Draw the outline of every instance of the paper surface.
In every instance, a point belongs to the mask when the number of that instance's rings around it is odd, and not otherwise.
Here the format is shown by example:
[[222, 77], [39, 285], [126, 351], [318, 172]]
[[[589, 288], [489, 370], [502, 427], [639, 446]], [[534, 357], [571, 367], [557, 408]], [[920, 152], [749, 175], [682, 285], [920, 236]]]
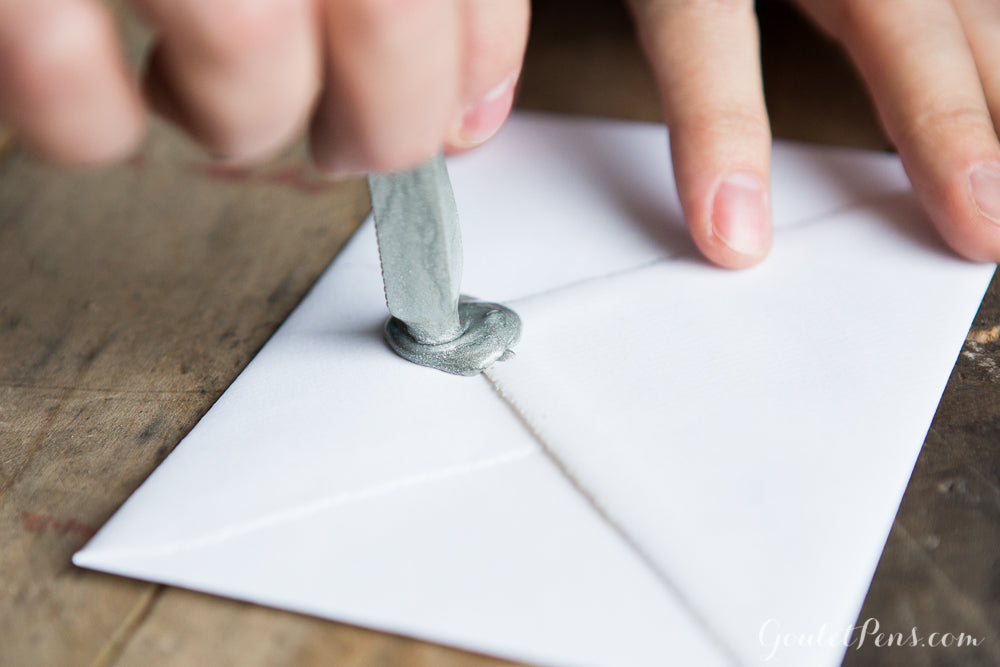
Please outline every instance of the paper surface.
[[738, 274], [713, 268], [697, 258], [680, 219], [661, 126], [520, 114], [490, 145], [449, 163], [465, 239], [465, 294], [510, 302], [526, 323], [516, 357], [481, 377], [459, 379], [397, 359], [380, 340], [385, 313], [373, 227], [367, 222], [305, 299], [207, 415], [74, 561], [79, 565], [243, 599], [531, 662], [551, 664], [837, 664], [845, 646], [772, 647], [775, 633], [852, 627], [912, 466], [959, 348], [994, 268], [963, 263], [940, 245], [914, 202], [896, 157], [854, 151], [777, 146], [774, 158], [775, 249], [765, 266]]

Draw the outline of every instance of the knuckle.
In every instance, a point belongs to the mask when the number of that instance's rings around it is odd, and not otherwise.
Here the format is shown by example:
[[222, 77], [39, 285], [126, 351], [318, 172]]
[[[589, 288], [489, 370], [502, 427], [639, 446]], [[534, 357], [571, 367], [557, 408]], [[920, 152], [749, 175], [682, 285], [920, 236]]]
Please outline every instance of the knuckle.
[[682, 122], [684, 131], [704, 136], [711, 136], [723, 139], [729, 139], [733, 137], [740, 137], [742, 141], [770, 141], [770, 128], [766, 117], [746, 110], [729, 108], [718, 108], [696, 112]]
[[924, 141], [926, 137], [941, 137], [945, 135], [986, 132], [992, 132], [992, 122], [989, 112], [984, 105], [973, 99], [962, 97], [956, 97], [936, 104], [919, 112], [910, 115], [901, 122], [897, 131], [891, 133], [893, 141], [897, 143], [908, 143], [916, 141]]
[[251, 162], [265, 159], [282, 148], [293, 136], [297, 126], [291, 123], [271, 123], [268, 127], [258, 124], [240, 123], [238, 118], [234, 116], [229, 118], [217, 117], [213, 128], [202, 134], [200, 142], [213, 153], [233, 160]]

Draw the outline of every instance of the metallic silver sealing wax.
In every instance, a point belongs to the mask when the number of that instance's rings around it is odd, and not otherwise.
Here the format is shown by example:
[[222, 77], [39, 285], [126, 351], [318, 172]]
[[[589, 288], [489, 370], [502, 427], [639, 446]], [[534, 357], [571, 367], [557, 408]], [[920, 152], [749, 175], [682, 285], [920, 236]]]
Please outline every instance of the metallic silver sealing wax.
[[460, 296], [462, 249], [458, 215], [443, 156], [439, 154], [410, 171], [368, 177], [387, 304], [392, 317], [385, 327], [386, 342], [401, 356], [415, 363], [460, 375], [474, 375], [509, 356], [511, 348], [520, 338], [521, 322], [516, 313], [503, 306]]

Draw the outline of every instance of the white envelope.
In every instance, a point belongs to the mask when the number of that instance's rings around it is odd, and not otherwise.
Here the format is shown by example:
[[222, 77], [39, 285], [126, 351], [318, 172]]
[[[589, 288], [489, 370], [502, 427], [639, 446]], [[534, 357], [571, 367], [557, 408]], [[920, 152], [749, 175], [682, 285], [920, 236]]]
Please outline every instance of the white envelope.
[[386, 314], [373, 227], [368, 220], [301, 304], [211, 410], [73, 562], [81, 566], [242, 599], [530, 662], [550, 664], [837, 664], [846, 650], [843, 641], [785, 647], [785, 634], [838, 633], [853, 626], [903, 490], [956, 354], [994, 268], [961, 262], [942, 247], [914, 202], [896, 157], [857, 151], [778, 145], [774, 157], [775, 250], [764, 266], [738, 274], [714, 268], [697, 258], [682, 226], [661, 126], [519, 114], [489, 146], [449, 161], [466, 243], [464, 293], [513, 305], [526, 326], [516, 357], [480, 377], [459, 378], [412, 365], [393, 356], [380, 337]]

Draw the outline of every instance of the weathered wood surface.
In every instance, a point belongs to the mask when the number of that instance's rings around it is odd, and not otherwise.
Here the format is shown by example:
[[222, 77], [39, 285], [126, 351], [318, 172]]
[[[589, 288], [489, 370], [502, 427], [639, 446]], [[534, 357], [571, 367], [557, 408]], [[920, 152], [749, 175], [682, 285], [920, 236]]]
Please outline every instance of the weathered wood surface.
[[907, 667], [914, 665], [1000, 665], [1000, 496], [1000, 283], [1000, 275], [995, 275], [954, 369], [919, 458], [885, 548], [858, 624], [875, 619], [884, 631], [909, 634], [914, 627], [921, 638], [928, 639], [931, 633], [963, 633], [984, 641], [977, 649], [939, 646], [880, 648], [873, 645], [871, 636], [861, 647], [851, 646], [844, 664], [852, 667], [873, 664]]
[[[366, 193], [361, 183], [330, 184], [313, 177], [295, 153], [259, 170], [218, 168], [170, 131], [157, 130], [142, 155], [127, 165], [99, 173], [60, 173], [37, 165], [15, 149], [0, 157], [0, 536], [0, 665], [298, 664], [485, 665], [499, 661], [397, 637], [176, 589], [76, 570], [69, 557], [171, 450], [235, 377], [312, 284], [367, 211]], [[994, 282], [957, 364], [890, 537], [861, 618], [876, 617], [890, 631], [966, 632], [992, 640], [980, 649], [874, 649], [869, 645], [848, 654], [849, 665], [998, 664], [1000, 508], [1000, 284]], [[658, 119], [657, 98], [623, 12], [614, 2], [538, 1], [521, 100], [524, 107], [651, 120]], [[776, 136], [879, 148], [887, 146], [861, 89], [840, 56], [778, 3], [763, 3], [765, 82]]]
[[423, 658], [432, 665], [449, 650], [183, 591], [76, 570], [69, 557], [116, 509], [206, 411], [290, 311], [367, 213], [367, 194], [362, 182], [328, 184], [308, 174], [298, 155], [255, 171], [216, 167], [162, 131], [141, 156], [128, 165], [99, 173], [56, 173], [14, 152], [0, 164], [0, 437], [0, 534], [5, 535], [0, 551], [0, 664], [22, 665], [190, 663], [209, 658], [214, 662], [271, 664], [309, 661], [369, 664], [376, 657], [400, 654], [407, 663]]

